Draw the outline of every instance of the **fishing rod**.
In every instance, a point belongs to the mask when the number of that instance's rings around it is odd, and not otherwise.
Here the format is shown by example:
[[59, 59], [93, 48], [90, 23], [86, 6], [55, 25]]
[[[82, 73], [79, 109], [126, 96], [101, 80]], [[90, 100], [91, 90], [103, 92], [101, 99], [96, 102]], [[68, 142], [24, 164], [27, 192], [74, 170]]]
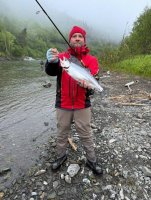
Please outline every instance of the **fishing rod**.
[[60, 34], [69, 47], [72, 49], [71, 45], [69, 43], [59, 29], [50, 17], [41, 5], [38, 1], [39, 0], [35, 0], [45, 14], [54, 26]]
[[[75, 51], [75, 49], [71, 46], [64, 36], [56, 25], [47, 13], [38, 1], [39, 0], [35, 0], [45, 14], [54, 26], [60, 34], [64, 40], [71, 49]], [[82, 65], [83, 66], [85, 67], [85, 65], [82, 60], [80, 60], [78, 59]], [[75, 52], [75, 53], [76, 53], [77, 52]]]

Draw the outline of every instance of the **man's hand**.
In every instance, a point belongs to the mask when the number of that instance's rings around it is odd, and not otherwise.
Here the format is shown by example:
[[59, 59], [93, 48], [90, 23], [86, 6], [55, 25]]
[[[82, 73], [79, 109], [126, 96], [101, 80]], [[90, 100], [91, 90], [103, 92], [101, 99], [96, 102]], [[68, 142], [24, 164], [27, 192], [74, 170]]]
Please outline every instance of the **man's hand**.
[[55, 48], [51, 48], [47, 50], [46, 57], [48, 61], [48, 62], [53, 63], [57, 63], [59, 60], [58, 56], [59, 54], [58, 50]]
[[79, 82], [79, 85], [84, 88], [87, 89], [92, 89], [90, 85], [84, 80], [83, 80]]

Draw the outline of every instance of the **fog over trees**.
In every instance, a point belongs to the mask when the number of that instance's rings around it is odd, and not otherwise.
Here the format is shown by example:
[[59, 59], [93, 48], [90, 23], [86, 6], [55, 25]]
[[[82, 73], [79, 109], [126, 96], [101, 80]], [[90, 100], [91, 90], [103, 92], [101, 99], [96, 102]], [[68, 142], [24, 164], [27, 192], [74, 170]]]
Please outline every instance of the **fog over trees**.
[[[138, 0], [122, 0], [102, 0], [100, 1], [96, 0], [90, 1], [82, 0], [78, 0], [75, 2], [70, 2], [67, 0], [61, 1], [43, 0], [39, 0], [39, 1], [43, 7], [54, 21], [59, 28], [64, 32], [68, 32], [74, 24], [80, 25], [85, 27], [98, 38], [102, 38], [108, 40], [116, 42], [120, 42], [124, 34], [128, 35], [132, 29], [134, 21], [136, 21], [139, 16], [143, 11], [146, 6], [151, 6], [151, 0], [142, 0], [138, 2]], [[52, 26], [51, 22], [47, 18], [38, 5], [35, 0], [6, 0], [1, 0], [0, 5], [0, 13], [11, 17], [16, 16], [19, 20], [26, 19], [26, 25], [24, 20], [26, 27], [33, 21], [37, 22], [41, 25]]]
[[[35, 58], [45, 57], [45, 53], [47, 49], [53, 46], [59, 49], [59, 50], [63, 50], [68, 47], [66, 43], [59, 33], [35, 1], [24, 1], [14, 0], [13, 3], [9, 0], [7, 1], [1, 0], [0, 5], [0, 50], [0, 56], [14, 57], [18, 57], [31, 56]], [[139, 14], [134, 22], [132, 29], [128, 34], [127, 30], [128, 26], [128, 22], [127, 22], [121, 35], [118, 40], [114, 38], [115, 34], [113, 30], [110, 31], [113, 37], [109, 38], [107, 34], [105, 35], [105, 30], [99, 30], [95, 27], [85, 21], [80, 21], [80, 19], [71, 17], [67, 11], [63, 13], [60, 9], [56, 9], [53, 4], [50, 8], [45, 3], [49, 1], [43, 1], [42, 5], [52, 19], [68, 41], [68, 33], [72, 26], [75, 25], [83, 26], [87, 32], [87, 43], [90, 48], [91, 46], [91, 53], [97, 56], [100, 61], [110, 62], [112, 63], [132, 55], [143, 54], [149, 54], [151, 51], [151, 40], [150, 36], [151, 24], [151, 9], [147, 7]]]

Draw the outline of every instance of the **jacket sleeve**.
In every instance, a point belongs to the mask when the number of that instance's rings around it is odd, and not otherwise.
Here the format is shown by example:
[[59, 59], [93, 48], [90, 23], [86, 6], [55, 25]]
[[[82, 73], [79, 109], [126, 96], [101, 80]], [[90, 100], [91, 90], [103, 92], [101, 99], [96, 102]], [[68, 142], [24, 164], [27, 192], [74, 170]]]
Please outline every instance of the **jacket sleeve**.
[[97, 58], [93, 56], [91, 60], [91, 62], [90, 67], [91, 65], [90, 69], [93, 76], [97, 76], [99, 72], [99, 64]]
[[[99, 63], [97, 58], [93, 56], [92, 56], [89, 65], [90, 63], [90, 68], [89, 66], [91, 73], [97, 81], [99, 80], [98, 76], [99, 72]], [[95, 90], [94, 89], [90, 89], [89, 88], [88, 93], [89, 96], [94, 95]]]
[[59, 67], [59, 62], [57, 63], [50, 63], [47, 61], [46, 60], [45, 67], [45, 71], [48, 75], [53, 76], [57, 76], [61, 69], [60, 65]]

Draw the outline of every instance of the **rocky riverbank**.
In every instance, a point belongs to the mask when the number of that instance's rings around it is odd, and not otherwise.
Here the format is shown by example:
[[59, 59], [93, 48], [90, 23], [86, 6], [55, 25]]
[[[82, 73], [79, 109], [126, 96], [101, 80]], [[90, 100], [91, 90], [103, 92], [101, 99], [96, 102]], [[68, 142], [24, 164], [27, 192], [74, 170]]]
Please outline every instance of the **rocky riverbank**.
[[[102, 166], [104, 172], [102, 176], [95, 176], [85, 165], [85, 154], [73, 124], [72, 127], [72, 139], [76, 146], [78, 147], [76, 152], [69, 144], [68, 150], [69, 154], [68, 159], [64, 165], [55, 173], [50, 170], [51, 163], [55, 158], [56, 135], [51, 136], [48, 143], [45, 148], [45, 152], [41, 152], [38, 164], [31, 169], [26, 174], [24, 173], [17, 179], [13, 182], [11, 188], [2, 187], [0, 191], [0, 199], [9, 200], [15, 199], [20, 200], [49, 200], [53, 199], [58, 200], [107, 200], [111, 199], [120, 200], [151, 200], [151, 95], [151, 81], [142, 79], [137, 77], [133, 77], [122, 75], [113, 74], [109, 75], [108, 74], [101, 77], [101, 81], [105, 90], [103, 94], [101, 95], [97, 93], [92, 97], [92, 114], [92, 128], [94, 136], [94, 140], [98, 161]], [[68, 167], [72, 164], [77, 164], [77, 174], [72, 177], [69, 171], [67, 173]], [[133, 82], [128, 88], [124, 84]]]

